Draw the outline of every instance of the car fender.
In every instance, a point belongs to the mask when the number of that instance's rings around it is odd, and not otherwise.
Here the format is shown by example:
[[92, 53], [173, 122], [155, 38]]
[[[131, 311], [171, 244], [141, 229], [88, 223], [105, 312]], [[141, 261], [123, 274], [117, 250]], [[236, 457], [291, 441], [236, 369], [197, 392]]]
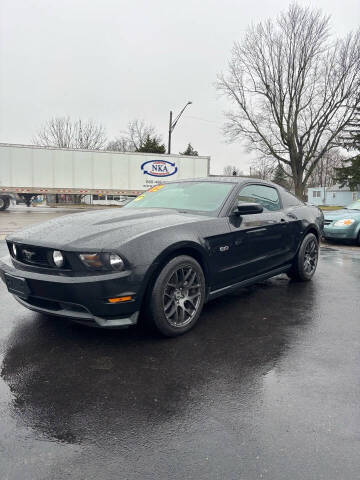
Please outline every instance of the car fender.
[[360, 220], [359, 220], [356, 227], [355, 232], [355, 239], [359, 236], [360, 232]]
[[205, 280], [208, 276], [209, 270], [208, 253], [206, 249], [199, 243], [189, 240], [184, 240], [171, 244], [160, 252], [149, 266], [144, 276], [140, 295], [143, 297], [149, 289], [157, 277], [157, 276], [165, 264], [173, 257], [179, 255], [186, 255], [193, 256], [201, 265], [204, 271]]

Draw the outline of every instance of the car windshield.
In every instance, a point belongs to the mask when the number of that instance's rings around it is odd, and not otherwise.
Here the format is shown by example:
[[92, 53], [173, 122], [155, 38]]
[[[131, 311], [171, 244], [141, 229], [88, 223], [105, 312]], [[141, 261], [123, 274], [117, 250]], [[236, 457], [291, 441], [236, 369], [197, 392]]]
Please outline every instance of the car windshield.
[[193, 181], [189, 182], [183, 182], [158, 185], [145, 192], [123, 207], [126, 208], [168, 208], [173, 209], [206, 212], [213, 212], [219, 209], [230, 192], [234, 187], [234, 183], [206, 182], [200, 182]]
[[346, 209], [356, 210], [360, 210], [360, 199], [346, 206]]

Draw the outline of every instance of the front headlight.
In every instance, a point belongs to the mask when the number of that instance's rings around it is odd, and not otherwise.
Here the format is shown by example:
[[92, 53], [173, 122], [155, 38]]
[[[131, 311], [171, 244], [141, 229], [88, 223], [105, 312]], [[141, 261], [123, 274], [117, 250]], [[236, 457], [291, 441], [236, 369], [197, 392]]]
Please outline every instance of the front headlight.
[[116, 254], [100, 253], [86, 253], [78, 255], [83, 264], [88, 268], [92, 270], [114, 270], [121, 271], [124, 267], [124, 263], [120, 256]]
[[65, 262], [63, 254], [60, 251], [54, 250], [52, 254], [52, 258], [54, 263], [57, 268], [59, 268], [63, 267]]
[[109, 257], [109, 262], [111, 266], [114, 270], [122, 270], [124, 267], [124, 263], [120, 256], [116, 254], [111, 254]]
[[339, 220], [334, 223], [334, 226], [341, 227], [339, 226], [346, 227], [351, 226], [355, 221], [354, 219], [341, 219], [343, 220]]

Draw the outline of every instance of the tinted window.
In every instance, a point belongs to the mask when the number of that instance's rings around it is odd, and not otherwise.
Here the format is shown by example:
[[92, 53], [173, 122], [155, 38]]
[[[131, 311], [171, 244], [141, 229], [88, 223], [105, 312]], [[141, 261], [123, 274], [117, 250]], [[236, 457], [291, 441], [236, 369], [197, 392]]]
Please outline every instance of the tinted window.
[[[297, 198], [289, 192], [286, 191], [286, 190], [282, 190], [284, 191], [281, 191], [281, 194], [283, 202], [284, 208], [288, 208], [289, 207], [303, 205], [303, 202], [302, 202]], [[319, 195], [315, 195], [319, 197], [320, 197], [320, 192], [319, 190]]]
[[171, 183], [162, 185], [158, 185], [145, 192], [124, 207], [125, 208], [165, 208], [208, 212], [215, 211], [219, 209], [230, 192], [234, 187], [234, 183], [206, 182], [194, 182]]
[[281, 206], [279, 196], [277, 191], [275, 188], [263, 185], [258, 184], [254, 184], [245, 186], [240, 192], [238, 198], [238, 202], [245, 202], [258, 203], [262, 205], [266, 210], [273, 211], [280, 210]]

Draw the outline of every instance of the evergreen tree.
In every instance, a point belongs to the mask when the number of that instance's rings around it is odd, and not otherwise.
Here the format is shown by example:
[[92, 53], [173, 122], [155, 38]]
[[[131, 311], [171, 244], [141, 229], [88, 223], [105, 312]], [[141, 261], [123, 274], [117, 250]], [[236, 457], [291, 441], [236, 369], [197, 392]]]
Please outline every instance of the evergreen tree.
[[360, 150], [360, 107], [355, 109], [355, 111], [353, 119], [345, 130], [342, 139], [342, 146], [348, 150]]
[[344, 166], [337, 169], [336, 180], [342, 186], [348, 186], [351, 190], [355, 190], [355, 191], [359, 188], [360, 184], [360, 155], [356, 156], [344, 161]]
[[[360, 155], [359, 153], [344, 161], [343, 167], [336, 169], [336, 181], [340, 183], [341, 186], [347, 186], [352, 190], [357, 190], [360, 186]], [[349, 124], [349, 128], [345, 130], [345, 134], [342, 139], [343, 143], [342, 146], [348, 150], [353, 151], [360, 151], [360, 108], [357, 108], [354, 120]]]
[[136, 150], [137, 152], [150, 153], [157, 153], [162, 154], [166, 153], [166, 149], [164, 144], [161, 144], [159, 138], [155, 136], [153, 137], [149, 136], [148, 134], [145, 140], [145, 141], [141, 147]]
[[288, 179], [287, 181], [287, 176], [284, 170], [280, 164], [279, 163], [277, 167], [276, 167], [272, 181], [277, 184], [287, 189], [289, 188]]
[[243, 171], [241, 171], [238, 167], [231, 165], [226, 165], [223, 170], [223, 174], [226, 176], [241, 176], [243, 175]]
[[192, 143], [188, 143], [188, 145], [185, 151], [183, 152], [178, 152], [182, 155], [193, 156], [198, 156], [198, 151], [194, 150], [194, 149], [191, 144]]

